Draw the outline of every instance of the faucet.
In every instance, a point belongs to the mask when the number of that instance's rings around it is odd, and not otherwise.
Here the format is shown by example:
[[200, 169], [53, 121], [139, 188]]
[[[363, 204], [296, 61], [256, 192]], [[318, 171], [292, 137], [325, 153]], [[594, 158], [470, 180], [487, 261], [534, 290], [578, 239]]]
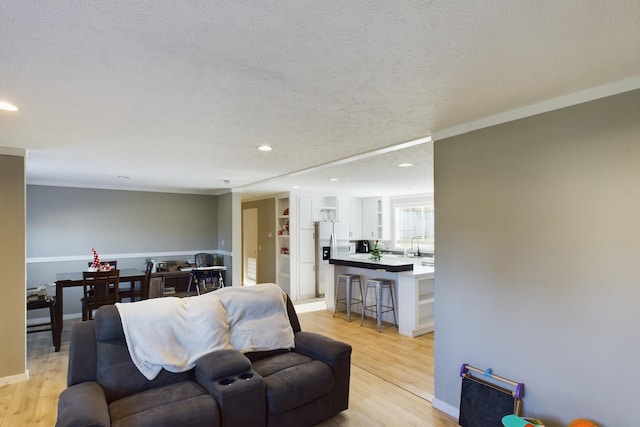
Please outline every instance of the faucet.
[[417, 252], [414, 253], [413, 250], [413, 243], [414, 239], [416, 239], [420, 240], [420, 236], [415, 236], [411, 238], [410, 251], [415, 255], [419, 257], [420, 256], [419, 243], [417, 245]]

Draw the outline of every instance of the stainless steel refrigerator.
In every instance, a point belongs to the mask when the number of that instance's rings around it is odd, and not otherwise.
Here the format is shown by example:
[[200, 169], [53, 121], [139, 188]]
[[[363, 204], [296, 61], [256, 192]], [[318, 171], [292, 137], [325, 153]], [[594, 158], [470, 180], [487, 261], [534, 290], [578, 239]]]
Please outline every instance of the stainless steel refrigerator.
[[333, 268], [330, 268], [329, 259], [338, 255], [344, 255], [348, 254], [350, 250], [349, 239], [349, 224], [344, 222], [322, 221], [314, 223], [315, 230], [314, 234], [315, 242], [315, 268], [316, 284], [315, 291], [317, 297], [323, 297], [327, 286], [333, 286]]

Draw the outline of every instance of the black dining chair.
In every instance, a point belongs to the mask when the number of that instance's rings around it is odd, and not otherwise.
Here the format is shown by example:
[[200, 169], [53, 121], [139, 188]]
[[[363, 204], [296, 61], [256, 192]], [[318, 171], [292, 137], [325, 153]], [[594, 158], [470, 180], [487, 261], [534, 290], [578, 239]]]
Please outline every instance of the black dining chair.
[[45, 298], [32, 301], [27, 301], [27, 310], [49, 309], [49, 322], [45, 322], [27, 325], [27, 333], [33, 333], [38, 332], [51, 331], [54, 347], [55, 345], [55, 330], [56, 326], [55, 319], [56, 319], [55, 312], [55, 297], [51, 296], [46, 296]]
[[148, 292], [151, 272], [153, 267], [153, 263], [147, 261], [145, 271], [145, 275], [143, 280], [131, 281], [127, 286], [126, 282], [121, 282], [119, 290], [120, 300], [128, 298], [129, 302], [140, 301], [148, 298], [149, 294]]
[[83, 321], [89, 320], [93, 320], [93, 310], [97, 309], [102, 306], [115, 304], [116, 302], [120, 302], [119, 285], [119, 270], [109, 270], [111, 271], [83, 272], [83, 287], [82, 310], [82, 317]]

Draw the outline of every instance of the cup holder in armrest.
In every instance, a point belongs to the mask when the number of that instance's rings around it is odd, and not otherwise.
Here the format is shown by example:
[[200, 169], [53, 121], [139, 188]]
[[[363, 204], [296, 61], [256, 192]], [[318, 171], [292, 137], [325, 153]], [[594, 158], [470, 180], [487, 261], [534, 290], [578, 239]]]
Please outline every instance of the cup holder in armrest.
[[[227, 386], [230, 385], [235, 382], [235, 378], [228, 377], [222, 379], [218, 381], [218, 385], [219, 384], [223, 386]], [[254, 374], [251, 372], [247, 372], [241, 374], [237, 376], [238, 379], [243, 380], [248, 380], [254, 377]]]

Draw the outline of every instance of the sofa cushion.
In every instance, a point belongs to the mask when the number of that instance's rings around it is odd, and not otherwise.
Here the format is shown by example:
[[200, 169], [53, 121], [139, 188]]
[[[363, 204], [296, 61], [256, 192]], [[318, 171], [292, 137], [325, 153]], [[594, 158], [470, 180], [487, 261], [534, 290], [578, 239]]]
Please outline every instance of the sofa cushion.
[[191, 381], [185, 381], [178, 383], [152, 389], [117, 400], [109, 405], [112, 427], [129, 426], [137, 426], [141, 427], [150, 426], [220, 426], [220, 413], [219, 408], [215, 400], [206, 390], [196, 383]]
[[158, 376], [149, 382], [134, 364], [129, 353], [118, 311], [114, 306], [104, 306], [95, 312], [95, 325], [97, 345], [97, 365], [96, 380], [103, 388], [108, 404], [131, 394], [166, 385], [194, 379], [194, 374], [193, 370], [181, 373], [172, 373], [162, 370]]
[[276, 354], [256, 360], [252, 360], [252, 369], [259, 373], [262, 377], [266, 377], [282, 370], [299, 365], [305, 364], [311, 362], [313, 359], [298, 353], [290, 351]]
[[254, 362], [253, 369], [263, 377], [264, 381], [267, 403], [267, 410], [269, 414], [276, 414], [288, 411], [306, 404], [330, 392], [333, 386], [333, 374], [330, 367], [324, 363], [293, 352], [271, 357]]

